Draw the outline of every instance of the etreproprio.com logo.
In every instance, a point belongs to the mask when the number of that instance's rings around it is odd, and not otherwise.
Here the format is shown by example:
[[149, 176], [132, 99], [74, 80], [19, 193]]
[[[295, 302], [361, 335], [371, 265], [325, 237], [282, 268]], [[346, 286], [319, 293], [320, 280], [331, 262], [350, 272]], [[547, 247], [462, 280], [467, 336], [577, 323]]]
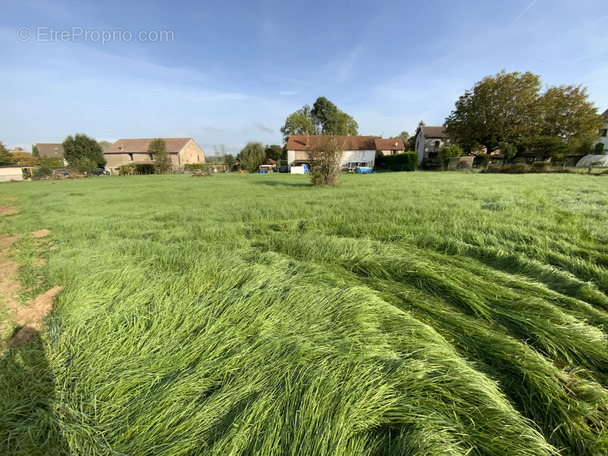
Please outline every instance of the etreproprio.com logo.
[[124, 30], [120, 27], [114, 30], [92, 30], [77, 26], [66, 29], [61, 29], [45, 26], [40, 26], [33, 28], [24, 26], [18, 28], [16, 34], [19, 41], [26, 42], [30, 41], [58, 43], [59, 42], [86, 42], [99, 43], [103, 45], [107, 43], [150, 42], [157, 42], [161, 43], [174, 41], [174, 32], [169, 30], [142, 30], [135, 32], [128, 30]]

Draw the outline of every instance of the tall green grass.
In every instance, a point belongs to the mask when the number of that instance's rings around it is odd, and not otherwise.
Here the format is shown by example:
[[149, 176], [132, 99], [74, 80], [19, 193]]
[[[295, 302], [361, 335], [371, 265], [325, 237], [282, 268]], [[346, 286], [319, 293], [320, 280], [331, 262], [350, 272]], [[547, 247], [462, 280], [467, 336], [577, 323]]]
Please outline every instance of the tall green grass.
[[[46, 329], [34, 345], [5, 351], [0, 362], [0, 453], [24, 454], [237, 455], [408, 455], [600, 455], [608, 453], [608, 346], [607, 342], [608, 300], [608, 188], [600, 177], [571, 175], [496, 176], [449, 173], [396, 174], [345, 176], [339, 188], [312, 189], [303, 176], [263, 175], [214, 176], [204, 180], [178, 176], [140, 176], [0, 186], [0, 196], [18, 196], [19, 217], [3, 217], [1, 231], [25, 233], [47, 227], [58, 250], [38, 252], [49, 259], [42, 272], [46, 283], [64, 285]], [[29, 254], [23, 264], [28, 276], [41, 276]], [[24, 392], [18, 385], [26, 377], [30, 384]]]

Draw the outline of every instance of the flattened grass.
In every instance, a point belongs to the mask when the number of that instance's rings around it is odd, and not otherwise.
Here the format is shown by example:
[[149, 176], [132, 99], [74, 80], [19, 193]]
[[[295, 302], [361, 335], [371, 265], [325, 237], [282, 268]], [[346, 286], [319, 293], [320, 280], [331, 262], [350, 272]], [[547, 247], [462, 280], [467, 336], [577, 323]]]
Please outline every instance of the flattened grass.
[[[608, 190], [603, 179], [591, 176], [496, 176], [449, 173], [393, 174], [345, 177], [340, 188], [318, 189], [307, 186], [305, 177], [272, 175], [220, 176], [202, 180], [179, 176], [148, 176], [2, 186], [0, 192], [19, 197], [21, 217], [4, 221], [4, 233], [49, 228], [59, 249], [48, 256], [48, 283], [65, 285], [39, 346], [48, 369], [32, 393], [11, 402], [20, 414], [0, 414], [0, 451], [34, 455], [32, 443], [46, 434], [45, 452], [81, 454], [182, 455], [190, 454], [331, 455], [507, 455], [599, 455], [608, 453], [608, 352], [607, 347], [608, 293]], [[0, 375], [0, 399], [5, 398], [24, 364], [10, 361], [14, 373]], [[9, 349], [2, 362], [16, 359], [20, 352]]]

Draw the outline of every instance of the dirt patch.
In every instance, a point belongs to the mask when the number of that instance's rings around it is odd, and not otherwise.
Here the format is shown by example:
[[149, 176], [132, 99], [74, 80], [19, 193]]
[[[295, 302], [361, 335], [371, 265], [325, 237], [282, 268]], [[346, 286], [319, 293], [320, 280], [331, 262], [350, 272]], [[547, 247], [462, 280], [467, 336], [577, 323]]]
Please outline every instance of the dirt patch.
[[17, 206], [11, 205], [0, 205], [0, 216], [9, 215], [15, 214], [17, 211]]
[[64, 287], [56, 286], [30, 301], [24, 306], [16, 305], [10, 306], [12, 311], [12, 318], [16, 323], [16, 325], [21, 327], [17, 334], [6, 343], [6, 347], [17, 347], [32, 342], [35, 338], [37, 334], [42, 328], [44, 320], [48, 314], [52, 311], [54, 299], [57, 294]]
[[41, 329], [44, 318], [49, 314], [53, 307], [53, 302], [54, 298], [63, 287], [59, 286], [55, 286], [28, 303], [26, 306], [18, 306], [14, 311], [13, 318], [15, 319], [18, 326], [30, 326], [37, 330]]
[[20, 329], [14, 337], [9, 340], [6, 344], [7, 347], [12, 348], [20, 347], [20, 346], [28, 344], [34, 341], [39, 331], [32, 327], [25, 327]]
[[0, 235], [0, 250], [4, 250], [5, 248], [9, 247], [21, 237], [22, 236], [17, 234], [13, 234], [11, 235]]
[[0, 199], [7, 201], [17, 201], [18, 199], [18, 197], [3, 197]]
[[[0, 301], [2, 308], [9, 313], [7, 321], [0, 322], [0, 336], [6, 336], [6, 332], [10, 329], [9, 322], [21, 328], [13, 338], [3, 345], [9, 347], [17, 347], [32, 342], [42, 327], [45, 318], [52, 310], [55, 296], [63, 288], [57, 285], [24, 305], [19, 305], [19, 293], [22, 285], [15, 279], [19, 270], [19, 265], [13, 258], [9, 258], [10, 247], [22, 236], [15, 233], [15, 235], [0, 235]], [[37, 238], [42, 238], [50, 234], [49, 230], [43, 229], [32, 234]], [[39, 258], [39, 262], [46, 261]]]
[[47, 229], [42, 229], [38, 231], [32, 233], [35, 239], [36, 238], [42, 238], [47, 237], [50, 233], [51, 232]]

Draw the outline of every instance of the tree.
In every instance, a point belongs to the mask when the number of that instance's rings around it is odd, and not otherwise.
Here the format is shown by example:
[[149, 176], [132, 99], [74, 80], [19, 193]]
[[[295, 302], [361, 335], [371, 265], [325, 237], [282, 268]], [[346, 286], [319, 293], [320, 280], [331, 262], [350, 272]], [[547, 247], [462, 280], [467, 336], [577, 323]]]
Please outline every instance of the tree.
[[98, 143], [103, 151], [105, 151], [112, 143], [106, 140], [101, 140], [103, 141], [98, 141]]
[[471, 91], [467, 90], [456, 103], [456, 108], [445, 121], [447, 135], [455, 142], [462, 146], [466, 152], [472, 152], [475, 142], [487, 147], [487, 154], [496, 150], [501, 142], [507, 142], [515, 144], [525, 140], [535, 133], [539, 122], [538, 113], [538, 102], [541, 85], [539, 76], [529, 73], [506, 73], [504, 71], [493, 76], [487, 76], [475, 85]]
[[571, 85], [567, 86], [562, 85], [557, 87], [550, 87], [539, 99], [541, 121], [540, 134], [544, 136], [555, 136], [560, 138], [569, 145], [572, 150], [577, 149], [586, 144], [591, 148], [603, 123], [603, 117], [598, 114], [597, 110], [588, 99], [586, 88]]
[[312, 108], [308, 105], [288, 116], [284, 125], [280, 130], [286, 142], [290, 135], [303, 135], [307, 134], [312, 135], [326, 134], [331, 135], [358, 135], [358, 125], [353, 117], [338, 109], [336, 105], [324, 97], [318, 97]]
[[306, 150], [311, 167], [310, 172], [311, 183], [315, 186], [337, 186], [339, 178], [339, 166], [344, 148], [344, 144], [341, 143], [336, 136], [329, 135], [325, 135], [319, 138], [315, 138], [314, 143], [311, 143], [310, 138], [307, 141]]
[[528, 150], [534, 155], [536, 159], [543, 160], [553, 159], [554, 160], [560, 160], [564, 158], [568, 151], [568, 144], [563, 139], [558, 136], [539, 135], [532, 138], [528, 141]]
[[[567, 86], [551, 87], [542, 95], [540, 76], [530, 73], [506, 73], [504, 70], [494, 76], [487, 76], [475, 85], [471, 91], [467, 90], [456, 103], [455, 109], [445, 121], [447, 135], [468, 152], [473, 151], [476, 143], [485, 146], [488, 154], [506, 143], [516, 146], [527, 145], [546, 156], [549, 145], [552, 150], [560, 149], [558, 156], [568, 150], [575, 150], [590, 142], [596, 135], [602, 121], [595, 107], [587, 99], [586, 89], [579, 86]], [[559, 144], [558, 138], [565, 144], [565, 148]], [[549, 141], [550, 137], [557, 138]]]
[[24, 152], [13, 152], [11, 154], [12, 160], [15, 165], [30, 166], [37, 166], [40, 161], [38, 157], [34, 157], [32, 154]]
[[[84, 134], [77, 134], [73, 137], [69, 136], [63, 141], [64, 157], [69, 165], [77, 168], [83, 171], [90, 171], [95, 168], [101, 168], [105, 166], [106, 162], [103, 156], [102, 149], [95, 139], [91, 138]], [[81, 168], [88, 165], [92, 166], [87, 170]]]
[[299, 110], [289, 115], [286, 120], [285, 125], [280, 130], [283, 135], [284, 141], [286, 143], [290, 135], [303, 135], [307, 134], [312, 135], [316, 135], [320, 133], [319, 129], [312, 117], [311, 113], [311, 109], [309, 105], [305, 105]]
[[261, 164], [263, 164], [266, 158], [265, 150], [261, 142], [248, 142], [246, 146], [241, 150], [236, 159], [240, 162], [241, 166], [250, 172], [256, 172]]
[[397, 136], [401, 139], [404, 146], [407, 150], [409, 143], [410, 134], [405, 131], [403, 131]]
[[38, 149], [36, 145], [32, 145], [32, 156], [35, 157], [39, 157], [39, 153]]
[[277, 161], [281, 158], [282, 152], [282, 146], [278, 145], [267, 145], [265, 148], [266, 159], [267, 158]]
[[0, 166], [9, 166], [13, 164], [13, 158], [11, 154], [8, 151], [2, 142], [0, 142]]
[[148, 153], [152, 155], [154, 159], [155, 170], [157, 174], [166, 174], [170, 172], [172, 168], [171, 160], [166, 150], [166, 144], [164, 140], [160, 139], [154, 139], [150, 144], [148, 149]]
[[337, 135], [358, 135], [357, 131], [358, 125], [351, 116], [338, 109], [336, 105], [324, 97], [320, 97], [314, 102], [311, 114], [316, 123], [320, 128], [322, 134]]
[[228, 165], [229, 170], [232, 171], [233, 168], [236, 162], [236, 158], [231, 154], [225, 154], [223, 158], [226, 165]]
[[513, 144], [506, 142], [504, 142], [500, 144], [500, 149], [504, 158], [505, 162], [509, 162], [510, 161], [517, 155], [518, 151], [517, 147]]

